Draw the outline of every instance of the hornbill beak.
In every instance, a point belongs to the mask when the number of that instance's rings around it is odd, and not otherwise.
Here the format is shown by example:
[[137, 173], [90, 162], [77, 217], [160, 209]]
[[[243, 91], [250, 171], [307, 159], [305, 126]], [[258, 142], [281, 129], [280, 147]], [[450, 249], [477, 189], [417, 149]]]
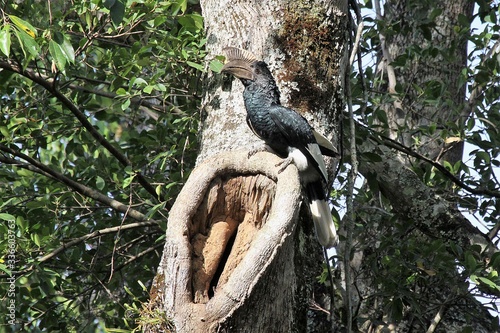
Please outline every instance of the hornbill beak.
[[253, 81], [255, 80], [254, 75], [252, 70], [249, 64], [241, 60], [232, 60], [234, 61], [230, 61], [223, 66], [221, 72], [226, 72], [231, 74], [240, 79], [247, 79]]
[[231, 74], [240, 79], [245, 79], [253, 81], [255, 80], [255, 78], [252, 65], [258, 61], [253, 54], [245, 50], [240, 49], [232, 47], [227, 47], [222, 50], [226, 56], [227, 63], [222, 68], [221, 72], [227, 72]]

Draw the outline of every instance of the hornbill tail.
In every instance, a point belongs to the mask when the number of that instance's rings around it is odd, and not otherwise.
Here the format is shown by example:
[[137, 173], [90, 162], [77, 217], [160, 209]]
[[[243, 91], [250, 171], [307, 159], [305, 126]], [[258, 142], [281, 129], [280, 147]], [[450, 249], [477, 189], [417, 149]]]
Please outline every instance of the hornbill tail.
[[306, 187], [312, 218], [315, 226], [316, 235], [320, 244], [327, 248], [335, 247], [338, 243], [338, 237], [330, 209], [323, 191], [321, 182], [319, 181], [307, 184]]

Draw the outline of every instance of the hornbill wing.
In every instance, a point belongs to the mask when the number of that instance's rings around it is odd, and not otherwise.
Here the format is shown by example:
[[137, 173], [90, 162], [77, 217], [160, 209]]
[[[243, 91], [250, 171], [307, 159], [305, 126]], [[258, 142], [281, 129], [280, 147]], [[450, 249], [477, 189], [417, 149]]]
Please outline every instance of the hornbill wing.
[[[326, 156], [334, 157], [338, 157], [340, 155], [337, 150], [337, 148], [333, 145], [331, 141], [323, 135], [312, 128], [313, 134], [316, 140], [316, 141], [320, 148], [322, 154]], [[307, 118], [306, 120], [301, 114], [301, 116], [307, 123]]]
[[338, 151], [328, 138], [327, 138], [320, 133], [316, 131], [313, 128], [313, 134], [320, 148], [322, 154], [327, 156], [334, 157], [338, 157], [339, 155]]
[[269, 115], [288, 142], [289, 146], [299, 149], [306, 157], [308, 161], [318, 172], [325, 181], [326, 183], [328, 178], [326, 168], [320, 148], [316, 140], [311, 127], [306, 119], [291, 109], [278, 105], [273, 105], [268, 109]]
[[[274, 122], [281, 133], [288, 142], [289, 146], [298, 149], [305, 157], [309, 165], [313, 166], [322, 178], [327, 182], [327, 173], [320, 147], [317, 143], [312, 129], [305, 118], [292, 110], [278, 105], [274, 105], [268, 109], [269, 115]], [[335, 246], [338, 242], [338, 238], [330, 210], [320, 178], [316, 178], [316, 180], [305, 184], [310, 208], [314, 224], [317, 237], [321, 245], [329, 248]]]

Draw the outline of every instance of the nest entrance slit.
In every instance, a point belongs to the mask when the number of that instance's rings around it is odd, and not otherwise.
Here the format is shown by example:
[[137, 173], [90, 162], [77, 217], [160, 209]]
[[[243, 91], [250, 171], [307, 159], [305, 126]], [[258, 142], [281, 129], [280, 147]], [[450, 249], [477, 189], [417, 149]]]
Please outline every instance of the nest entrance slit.
[[194, 303], [205, 303], [217, 293], [217, 288], [225, 284], [234, 269], [243, 258], [250, 247], [258, 232], [267, 221], [274, 197], [277, 184], [271, 179], [261, 174], [255, 175], [221, 176], [213, 179], [202, 202], [193, 218], [192, 224], [191, 243], [193, 251], [192, 256], [192, 277], [193, 299]]

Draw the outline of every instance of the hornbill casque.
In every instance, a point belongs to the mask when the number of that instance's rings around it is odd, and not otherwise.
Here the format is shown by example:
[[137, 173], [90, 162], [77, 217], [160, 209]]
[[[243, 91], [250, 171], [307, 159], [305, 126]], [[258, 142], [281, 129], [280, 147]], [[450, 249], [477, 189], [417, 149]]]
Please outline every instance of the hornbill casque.
[[298, 170], [301, 181], [306, 191], [315, 228], [317, 237], [321, 245], [328, 248], [335, 246], [338, 242], [338, 238], [323, 186], [321, 181], [327, 182], [327, 173], [322, 154], [334, 157], [339, 156], [335, 148], [329, 140], [312, 129], [307, 120], [295, 111], [280, 104], [280, 92], [266, 63], [258, 60], [248, 51], [232, 47], [228, 47], [223, 50], [226, 56], [226, 62], [221, 71], [226, 72], [240, 79], [244, 86], [243, 98], [247, 113], [246, 122], [255, 135], [264, 141], [266, 145], [264, 149], [255, 149], [250, 152], [249, 157], [261, 150], [270, 150], [284, 159], [275, 166], [280, 167], [278, 172], [282, 172], [289, 164], [294, 163]]

